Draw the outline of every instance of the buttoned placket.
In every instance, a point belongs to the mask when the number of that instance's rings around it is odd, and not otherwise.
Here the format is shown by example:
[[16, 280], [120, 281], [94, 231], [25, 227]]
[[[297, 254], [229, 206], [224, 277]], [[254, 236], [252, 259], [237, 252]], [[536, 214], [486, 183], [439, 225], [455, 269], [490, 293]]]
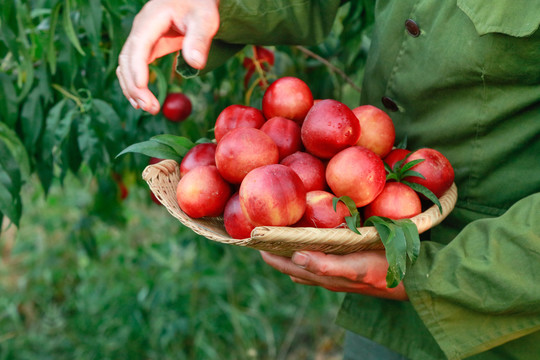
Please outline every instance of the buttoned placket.
[[[405, 30], [410, 37], [416, 38], [421, 35], [421, 30], [417, 22], [410, 18], [405, 21], [404, 26]], [[390, 97], [386, 95], [381, 98], [382, 105], [390, 112], [395, 112], [399, 111], [399, 107], [395, 100]], [[398, 57], [401, 55], [402, 51], [399, 52]]]

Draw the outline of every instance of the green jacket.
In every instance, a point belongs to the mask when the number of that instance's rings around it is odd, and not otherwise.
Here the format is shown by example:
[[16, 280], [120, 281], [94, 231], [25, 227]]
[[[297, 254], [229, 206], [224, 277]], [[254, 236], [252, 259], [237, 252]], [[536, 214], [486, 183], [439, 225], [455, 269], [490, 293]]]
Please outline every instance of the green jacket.
[[[346, 328], [372, 339], [412, 359], [540, 359], [540, 30], [540, 0], [381, 0], [376, 3], [374, 34], [366, 68], [361, 101], [387, 110], [394, 121], [399, 139], [407, 136], [409, 148], [432, 147], [446, 155], [454, 166], [459, 194], [457, 207], [442, 224], [430, 231], [429, 238], [422, 242], [419, 259], [407, 272], [404, 283], [411, 302], [398, 302], [352, 294], [347, 295], [338, 316], [338, 323]], [[340, 1], [245, 1], [248, 5], [239, 5], [240, 1], [221, 0], [223, 25], [218, 36], [219, 41], [240, 44], [265, 44], [304, 43], [321, 41], [327, 33]]]

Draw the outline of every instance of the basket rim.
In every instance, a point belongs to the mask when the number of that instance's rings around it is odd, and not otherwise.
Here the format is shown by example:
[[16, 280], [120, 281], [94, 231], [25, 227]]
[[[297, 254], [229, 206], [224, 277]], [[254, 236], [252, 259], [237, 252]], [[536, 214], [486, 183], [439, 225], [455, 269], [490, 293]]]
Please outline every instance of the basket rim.
[[[328, 229], [308, 227], [274, 226], [258, 226], [253, 229], [249, 238], [237, 239], [230, 237], [223, 228], [223, 217], [211, 217], [195, 219], [191, 218], [180, 209], [176, 201], [176, 195], [173, 202], [169, 195], [166, 200], [162, 196], [160, 187], [165, 183], [169, 190], [175, 189], [180, 178], [179, 171], [180, 166], [178, 162], [169, 158], [158, 163], [149, 165], [144, 170], [142, 174], [143, 179], [148, 183], [150, 189], [171, 215], [178, 219], [181, 223], [198, 234], [214, 241], [229, 244], [252, 247], [258, 249], [267, 248], [269, 243], [286, 248], [294, 248], [296, 244], [312, 244], [327, 247], [337, 246], [345, 244], [353, 248], [359, 243], [364, 243], [370, 247], [381, 247], [382, 244], [374, 226], [364, 226], [358, 228], [360, 235], [347, 228], [332, 228]], [[451, 186], [439, 199], [443, 210], [442, 214], [435, 203], [420, 214], [410, 218], [417, 227], [420, 234], [439, 224], [451, 213], [457, 201], [457, 185], [453, 182]]]

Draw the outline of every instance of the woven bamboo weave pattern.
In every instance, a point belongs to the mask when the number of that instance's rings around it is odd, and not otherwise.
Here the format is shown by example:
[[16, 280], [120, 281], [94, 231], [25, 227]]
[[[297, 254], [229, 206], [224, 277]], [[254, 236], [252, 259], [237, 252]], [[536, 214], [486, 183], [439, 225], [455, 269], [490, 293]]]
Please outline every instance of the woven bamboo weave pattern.
[[[346, 228], [327, 229], [315, 228], [280, 227], [263, 226], [255, 228], [251, 234], [251, 238], [241, 239], [233, 239], [227, 234], [221, 217], [193, 219], [186, 215], [179, 207], [176, 198], [176, 188], [180, 178], [179, 164], [172, 160], [164, 160], [159, 163], [147, 166], [142, 174], [143, 178], [148, 184], [151, 190], [172, 216], [179, 220], [185, 226], [208, 239], [222, 243], [248, 247], [266, 251], [285, 256], [291, 256], [294, 251], [303, 250], [321, 251], [326, 253], [339, 254], [344, 254], [363, 250], [384, 248], [374, 227], [363, 227], [359, 228], [361, 236]], [[439, 224], [453, 209], [457, 200], [457, 189], [454, 183], [451, 188], [439, 199], [443, 209], [442, 215], [435, 205], [411, 219], [421, 233]]]

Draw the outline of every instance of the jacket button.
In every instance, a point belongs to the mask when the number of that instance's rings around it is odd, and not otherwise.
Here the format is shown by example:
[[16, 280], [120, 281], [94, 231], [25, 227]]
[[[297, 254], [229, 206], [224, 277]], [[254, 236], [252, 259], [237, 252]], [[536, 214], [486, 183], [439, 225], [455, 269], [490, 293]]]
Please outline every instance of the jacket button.
[[407, 19], [405, 23], [405, 27], [408, 33], [413, 37], [418, 37], [420, 34], [420, 29], [416, 22], [410, 19]]
[[383, 96], [381, 100], [384, 106], [390, 111], [394, 112], [398, 111], [398, 107], [396, 103], [390, 98], [386, 96]]

